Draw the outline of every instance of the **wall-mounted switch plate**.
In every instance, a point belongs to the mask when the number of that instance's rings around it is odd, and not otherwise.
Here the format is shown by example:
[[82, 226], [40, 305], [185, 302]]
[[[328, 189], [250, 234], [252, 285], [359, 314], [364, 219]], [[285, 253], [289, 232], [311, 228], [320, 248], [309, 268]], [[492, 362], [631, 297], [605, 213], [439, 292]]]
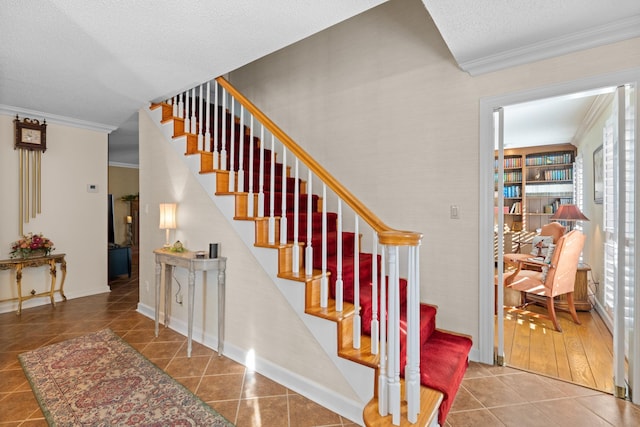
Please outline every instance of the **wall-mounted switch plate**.
[[450, 208], [450, 218], [453, 219], [459, 219], [459, 209], [457, 205], [451, 205]]

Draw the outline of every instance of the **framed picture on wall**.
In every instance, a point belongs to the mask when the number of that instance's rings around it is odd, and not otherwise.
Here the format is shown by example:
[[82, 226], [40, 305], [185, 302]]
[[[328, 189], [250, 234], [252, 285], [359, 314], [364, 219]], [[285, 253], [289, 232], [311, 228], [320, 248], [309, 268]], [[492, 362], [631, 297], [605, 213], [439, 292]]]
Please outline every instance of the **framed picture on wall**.
[[603, 178], [604, 174], [603, 153], [603, 146], [601, 145], [593, 152], [593, 165], [594, 187], [594, 202], [597, 204], [603, 204], [604, 186], [604, 182]]

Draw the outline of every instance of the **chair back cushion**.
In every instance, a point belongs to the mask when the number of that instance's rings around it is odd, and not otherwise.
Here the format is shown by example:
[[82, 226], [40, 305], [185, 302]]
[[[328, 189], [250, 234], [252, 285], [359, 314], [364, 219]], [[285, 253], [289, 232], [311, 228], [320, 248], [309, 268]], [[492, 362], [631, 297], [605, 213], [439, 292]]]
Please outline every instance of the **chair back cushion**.
[[540, 235], [543, 236], [551, 236], [553, 239], [553, 243], [556, 243], [565, 233], [565, 227], [558, 222], [551, 222], [551, 223], [544, 225], [541, 230]]
[[563, 236], [557, 241], [545, 282], [546, 294], [553, 297], [559, 295], [565, 294], [574, 290], [575, 280], [580, 254], [582, 251], [586, 237], [579, 230], [573, 230]]

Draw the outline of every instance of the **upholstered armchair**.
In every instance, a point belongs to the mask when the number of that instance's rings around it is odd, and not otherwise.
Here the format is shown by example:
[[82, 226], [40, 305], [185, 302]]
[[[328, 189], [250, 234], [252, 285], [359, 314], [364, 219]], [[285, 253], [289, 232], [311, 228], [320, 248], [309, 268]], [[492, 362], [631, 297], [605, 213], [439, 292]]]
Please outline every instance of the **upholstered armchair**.
[[[552, 254], [548, 254], [549, 263], [539, 261], [532, 258], [522, 260], [518, 260], [516, 271], [504, 279], [504, 286], [511, 289], [521, 292], [522, 300], [521, 309], [530, 303], [527, 299], [528, 294], [537, 295], [546, 299], [546, 305], [549, 317], [557, 331], [562, 332], [555, 313], [554, 296], [566, 294], [568, 310], [576, 324], [580, 324], [575, 308], [573, 296], [576, 273], [580, 256], [585, 242], [585, 236], [579, 230], [573, 230], [558, 239]], [[541, 271], [527, 270], [523, 268], [528, 265], [540, 267]]]
[[517, 267], [519, 261], [535, 257], [543, 259], [545, 258], [550, 244], [555, 244], [565, 233], [565, 227], [561, 224], [557, 222], [552, 222], [543, 226], [539, 235], [534, 237], [532, 243], [532, 248], [531, 253], [512, 253], [504, 254], [504, 261], [505, 265], [510, 266]]

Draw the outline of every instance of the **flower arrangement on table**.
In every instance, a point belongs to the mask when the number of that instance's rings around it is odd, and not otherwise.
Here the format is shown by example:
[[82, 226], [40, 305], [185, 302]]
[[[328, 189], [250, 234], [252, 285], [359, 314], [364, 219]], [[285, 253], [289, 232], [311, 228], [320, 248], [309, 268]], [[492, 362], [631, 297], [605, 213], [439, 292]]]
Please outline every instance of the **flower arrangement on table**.
[[45, 256], [55, 249], [54, 244], [50, 239], [46, 237], [41, 233], [37, 234], [29, 233], [11, 244], [11, 250], [10, 254], [11, 258], [27, 258], [35, 256]]

